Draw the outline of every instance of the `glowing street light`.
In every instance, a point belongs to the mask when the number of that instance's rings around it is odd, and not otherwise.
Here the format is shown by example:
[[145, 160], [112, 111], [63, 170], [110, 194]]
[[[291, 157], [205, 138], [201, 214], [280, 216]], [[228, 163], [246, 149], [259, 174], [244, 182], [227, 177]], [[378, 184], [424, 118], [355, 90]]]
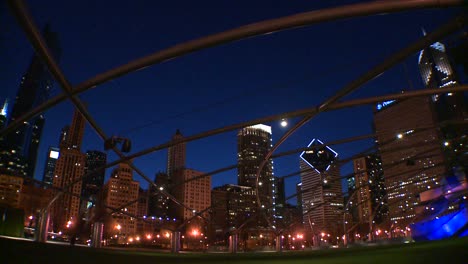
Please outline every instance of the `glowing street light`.
[[191, 233], [193, 236], [198, 236], [199, 235], [199, 231], [195, 229], [193, 229]]
[[167, 231], [165, 234], [166, 239], [167, 238], [171, 237], [170, 236], [170, 235]]
[[288, 121], [287, 123], [286, 119], [282, 119], [280, 124], [282, 128], [283, 127], [286, 127], [288, 125]]
[[115, 227], [116, 229], [120, 231], [121, 229], [121, 225], [119, 224], [118, 223]]
[[148, 240], [152, 238], [153, 237], [149, 234], [147, 234], [146, 237]]
[[403, 134], [399, 133], [401, 134], [397, 134], [397, 138], [400, 139], [404, 138], [403, 137]]

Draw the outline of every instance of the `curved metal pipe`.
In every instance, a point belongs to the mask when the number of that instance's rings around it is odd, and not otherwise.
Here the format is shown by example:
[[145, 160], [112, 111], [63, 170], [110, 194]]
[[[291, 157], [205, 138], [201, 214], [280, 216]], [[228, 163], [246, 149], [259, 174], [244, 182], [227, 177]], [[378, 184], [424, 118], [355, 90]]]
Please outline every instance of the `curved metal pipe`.
[[[464, 0], [408, 0], [404, 1], [379, 1], [349, 5], [307, 12], [275, 19], [267, 20], [243, 26], [176, 45], [130, 62], [96, 76], [75, 86], [71, 94], [76, 95], [105, 82], [116, 78], [137, 70], [200, 50], [211, 47], [259, 35], [310, 25], [321, 22], [330, 21], [339, 19], [383, 13], [391, 13], [409, 10], [428, 8], [443, 8], [451, 6], [463, 5]], [[13, 122], [6, 128], [0, 132], [0, 135], [7, 133], [18, 127], [26, 121], [65, 100], [68, 95], [62, 94], [53, 98], [29, 112]]]

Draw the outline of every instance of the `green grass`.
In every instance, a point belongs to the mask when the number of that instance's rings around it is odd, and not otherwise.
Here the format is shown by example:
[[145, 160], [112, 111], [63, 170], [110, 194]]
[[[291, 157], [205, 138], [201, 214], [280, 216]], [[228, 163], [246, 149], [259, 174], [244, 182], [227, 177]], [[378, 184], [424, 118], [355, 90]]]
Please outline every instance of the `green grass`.
[[10, 240], [0, 238], [0, 263], [112, 263], [132, 263], [136, 264], [151, 263], [155, 264], [172, 263], [240, 263], [244, 264], [259, 263], [280, 264], [278, 263], [324, 264], [335, 263], [340, 264], [367, 263], [378, 264], [382, 263], [403, 264], [408, 263], [415, 264], [419, 263], [424, 264], [440, 263], [447, 264], [468, 264], [468, 238], [432, 242], [385, 246], [380, 246], [345, 249], [333, 249], [317, 251], [273, 253], [240, 253], [235, 255], [229, 254], [174, 254], [154, 252], [136, 252], [120, 250], [102, 249], [96, 249], [81, 247], [73, 247], [50, 244], [42, 244], [25, 241]]

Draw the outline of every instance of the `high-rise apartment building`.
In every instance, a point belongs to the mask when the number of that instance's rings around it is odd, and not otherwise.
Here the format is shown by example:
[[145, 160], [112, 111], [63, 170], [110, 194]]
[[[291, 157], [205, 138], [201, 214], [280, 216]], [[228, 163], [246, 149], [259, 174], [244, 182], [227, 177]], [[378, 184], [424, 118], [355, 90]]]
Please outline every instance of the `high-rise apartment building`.
[[[191, 169], [179, 169], [181, 170], [176, 170], [172, 176], [174, 186], [172, 192], [176, 199], [197, 212], [202, 211], [211, 206], [211, 176], [208, 175], [201, 177], [204, 173]], [[194, 212], [180, 206], [175, 206], [175, 217], [178, 219], [188, 219], [194, 216]], [[203, 215], [205, 218], [209, 218], [209, 213], [207, 210]]]
[[138, 204], [136, 202], [129, 204], [129, 202], [138, 200], [139, 190], [139, 182], [133, 180], [133, 169], [126, 163], [120, 163], [117, 168], [112, 171], [111, 177], [105, 186], [105, 201], [107, 205], [113, 208], [121, 208], [122, 213], [116, 212], [111, 215], [111, 219], [106, 223], [105, 222], [106, 233], [110, 235], [129, 236], [136, 234], [137, 230], [137, 220], [133, 217], [125, 214], [125, 213], [136, 216], [138, 211]]
[[47, 188], [47, 186], [49, 186], [53, 185], [53, 181], [55, 170], [56, 163], [59, 157], [60, 153], [60, 149], [58, 148], [53, 147], [49, 147], [47, 154], [45, 167], [44, 168], [44, 173], [42, 181], [46, 185], [43, 187]]
[[340, 173], [340, 168], [336, 161], [338, 154], [334, 150], [327, 146], [322, 146], [323, 142], [317, 139], [313, 139], [308, 146], [309, 149], [301, 153], [300, 157], [302, 200], [303, 223], [306, 230], [316, 236], [321, 233], [330, 234], [330, 239], [334, 241], [336, 237], [343, 234], [342, 228], [343, 210], [343, 198]]
[[[94, 150], [86, 151], [85, 173], [86, 177], [82, 180], [82, 187], [81, 196], [92, 201], [96, 201], [99, 192], [104, 185], [105, 169], [96, 170], [106, 165], [107, 157], [106, 153], [99, 151]], [[85, 201], [83, 200], [81, 204], [81, 212], [84, 212], [91, 202]]]
[[356, 193], [349, 195], [354, 195], [354, 200], [356, 202], [348, 207], [356, 207], [357, 219], [359, 223], [367, 223], [374, 222], [378, 224], [383, 221], [387, 213], [387, 203], [383, 171], [381, 159], [379, 155], [375, 154], [371, 154], [366, 156], [360, 157], [353, 160], [354, 174], [354, 190]]
[[419, 203], [419, 193], [439, 185], [445, 171], [444, 157], [441, 149], [442, 144], [435, 119], [430, 97], [417, 97], [394, 102], [379, 109], [374, 113], [374, 122], [384, 174], [390, 220], [395, 227], [404, 228], [410, 224], [415, 216], [415, 208]]
[[55, 171], [53, 181], [53, 186], [59, 188], [68, 187], [72, 182], [74, 186], [69, 189], [74, 195], [64, 194], [53, 205], [51, 217], [55, 231], [63, 230], [71, 224], [77, 224], [80, 219], [80, 199], [82, 187], [82, 183], [81, 178], [85, 175], [86, 155], [81, 152], [81, 146], [85, 125], [85, 121], [82, 115], [78, 111], [74, 111], [73, 120], [69, 130], [69, 135], [60, 146], [60, 154], [55, 165]]
[[[255, 208], [256, 212], [259, 207], [265, 210], [266, 216], [272, 220], [276, 210], [274, 193], [275, 185], [274, 187], [275, 182], [273, 174], [273, 160], [270, 158], [260, 173], [259, 177], [258, 190], [257, 187], [257, 179], [256, 175], [260, 165], [263, 161], [270, 150], [272, 146], [272, 134], [271, 127], [265, 125], [259, 124], [241, 129], [237, 134], [238, 154], [238, 184], [242, 186], [246, 186], [254, 188], [257, 191], [260, 198], [260, 205], [258, 205], [255, 198], [252, 202], [251, 208]], [[265, 226], [267, 223], [263, 220], [259, 225]]]
[[[1, 148], [6, 154], [0, 156], [2, 166], [8, 170], [13, 171], [19, 175], [33, 177], [35, 168], [39, 145], [45, 120], [43, 115], [39, 115], [29, 120], [12, 132], [5, 136], [5, 143]], [[52, 78], [46, 66], [37, 55], [34, 55], [27, 71], [22, 77], [19, 89], [14, 102], [10, 118], [10, 121], [14, 121], [48, 99], [52, 86]], [[60, 52], [58, 38], [57, 34], [51, 31], [48, 24], [43, 31], [43, 36], [46, 43], [54, 55], [57, 62], [60, 57]]]
[[[186, 150], [186, 143], [182, 142], [168, 148], [167, 165], [167, 175], [171, 178], [173, 174], [176, 170], [179, 170], [185, 168]], [[177, 142], [183, 139], [185, 139], [178, 128], [175, 134], [172, 139], [172, 142]]]

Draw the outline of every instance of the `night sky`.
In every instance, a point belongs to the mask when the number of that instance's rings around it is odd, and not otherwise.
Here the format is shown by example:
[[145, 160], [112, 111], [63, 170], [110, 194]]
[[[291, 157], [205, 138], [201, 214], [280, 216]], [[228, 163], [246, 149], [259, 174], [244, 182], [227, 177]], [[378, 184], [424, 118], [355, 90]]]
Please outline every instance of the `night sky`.
[[[134, 152], [168, 141], [178, 128], [185, 136], [235, 123], [316, 105], [387, 56], [420, 38], [422, 26], [429, 32], [462, 10], [455, 8], [415, 11], [338, 21], [265, 35], [207, 49], [138, 71], [104, 84], [80, 96], [88, 105], [88, 109], [108, 135], [119, 135], [131, 138]], [[62, 51], [60, 65], [71, 84], [77, 84], [97, 74], [137, 58], [182, 42], [254, 22], [353, 2], [349, 1], [184, 1], [45, 1], [27, 1], [35, 21], [41, 28], [49, 21], [53, 30], [59, 33]], [[296, 133], [278, 150], [283, 151], [306, 146], [315, 136], [325, 142], [372, 132], [372, 105], [320, 114]], [[34, 52], [3, 2], [0, 13], [0, 57], [0, 99], [15, 97], [21, 77], [25, 72]], [[236, 132], [231, 132], [187, 144], [187, 167], [207, 172], [236, 163]], [[346, 99], [396, 92], [406, 89], [422, 88], [416, 54], [406, 59], [407, 75], [401, 64], [372, 81]], [[41, 180], [48, 146], [57, 146], [61, 127], [71, 122], [73, 107], [71, 103], [65, 102], [45, 113], [46, 122], [34, 177]], [[136, 159], [134, 163], [152, 179], [157, 171], [165, 171], [167, 150]], [[275, 160], [275, 176], [281, 176], [300, 169], [298, 154]], [[331, 147], [342, 157], [348, 157], [370, 146], [371, 140]], [[103, 150], [103, 144], [92, 129], [87, 125], [82, 150]], [[237, 170], [212, 176], [212, 186], [237, 182]], [[268, 124], [273, 126], [273, 141], [277, 140], [285, 130], [278, 123]], [[287, 194], [294, 194], [294, 185], [301, 180], [297, 177], [286, 180]], [[342, 168], [342, 174], [351, 172], [351, 163]], [[55, 84], [52, 96], [62, 92]], [[109, 152], [109, 159], [113, 160], [117, 157]], [[135, 179], [142, 180], [136, 173]]]

